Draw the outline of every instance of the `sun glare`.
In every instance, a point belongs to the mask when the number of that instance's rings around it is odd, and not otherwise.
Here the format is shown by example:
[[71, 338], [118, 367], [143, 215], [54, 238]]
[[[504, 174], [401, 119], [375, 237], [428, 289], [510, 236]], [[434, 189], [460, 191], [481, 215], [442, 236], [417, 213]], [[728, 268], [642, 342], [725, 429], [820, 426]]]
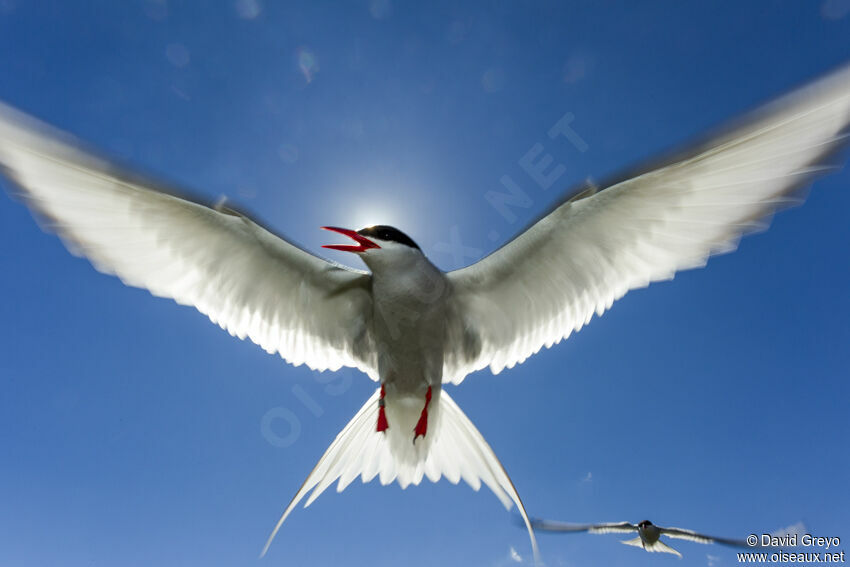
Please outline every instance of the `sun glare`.
[[385, 195], [380, 199], [370, 199], [359, 206], [355, 206], [346, 211], [340, 211], [340, 222], [344, 221], [346, 225], [357, 230], [376, 225], [391, 225], [409, 234], [416, 233], [418, 224], [410, 207], [405, 207], [402, 201], [389, 198]]

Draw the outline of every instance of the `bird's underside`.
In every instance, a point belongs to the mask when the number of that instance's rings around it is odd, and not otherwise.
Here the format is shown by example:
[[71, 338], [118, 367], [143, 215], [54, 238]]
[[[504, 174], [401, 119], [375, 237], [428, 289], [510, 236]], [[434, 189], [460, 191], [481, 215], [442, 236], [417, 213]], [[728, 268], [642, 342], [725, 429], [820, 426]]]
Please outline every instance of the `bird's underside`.
[[702, 266], [712, 254], [732, 251], [743, 234], [765, 227], [774, 210], [798, 201], [801, 189], [836, 165], [836, 153], [847, 145], [850, 119], [850, 68], [846, 67], [755, 112], [663, 162], [640, 168], [635, 175], [564, 201], [507, 244], [474, 265], [445, 274], [435, 268], [409, 236], [392, 227], [380, 226], [357, 230], [330, 228], [352, 238], [355, 244], [329, 246], [357, 254], [370, 269], [367, 273], [326, 261], [276, 235], [242, 213], [207, 205], [142, 177], [89, 150], [73, 138], [0, 104], [0, 167], [14, 192], [73, 253], [87, 257], [97, 270], [119, 277], [125, 283], [194, 307], [232, 335], [248, 339], [295, 365], [305, 364], [316, 370], [359, 369], [380, 384], [373, 395], [332, 443], [280, 520], [313, 488], [307, 504], [338, 478], [340, 490], [356, 477], [415, 485], [424, 477], [488, 485], [506, 505], [516, 504], [525, 518], [520, 498], [489, 445], [441, 387], [445, 382], [459, 384], [469, 373], [489, 367], [495, 374], [568, 337], [632, 289], [673, 277], [677, 271]]

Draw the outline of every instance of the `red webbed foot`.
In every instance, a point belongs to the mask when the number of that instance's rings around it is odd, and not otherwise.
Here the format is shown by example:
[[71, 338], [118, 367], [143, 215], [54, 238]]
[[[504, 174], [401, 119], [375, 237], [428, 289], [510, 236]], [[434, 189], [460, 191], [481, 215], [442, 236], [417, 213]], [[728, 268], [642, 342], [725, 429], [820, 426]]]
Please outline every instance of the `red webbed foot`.
[[377, 421], [376, 432], [385, 432], [389, 427], [388, 422], [386, 417], [385, 406], [385, 388], [383, 384], [381, 387], [381, 391], [378, 403], [379, 405], [379, 412]]
[[432, 396], [432, 388], [429, 386], [426, 393], [426, 398], [425, 405], [418, 421], [414, 429], [414, 438], [413, 442], [415, 443], [416, 439], [421, 436], [423, 437], [427, 434], [428, 420], [428, 409]]

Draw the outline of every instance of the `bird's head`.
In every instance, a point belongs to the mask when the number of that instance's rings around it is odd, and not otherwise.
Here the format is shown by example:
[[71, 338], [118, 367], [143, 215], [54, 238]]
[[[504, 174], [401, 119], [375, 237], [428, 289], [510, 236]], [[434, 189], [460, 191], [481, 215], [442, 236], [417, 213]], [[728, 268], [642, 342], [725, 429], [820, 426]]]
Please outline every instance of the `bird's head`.
[[354, 240], [356, 244], [338, 245], [334, 244], [322, 246], [325, 248], [354, 253], [360, 256], [367, 265], [374, 270], [376, 266], [392, 264], [399, 266], [403, 266], [409, 261], [418, 259], [423, 257], [421, 250], [417, 244], [408, 236], [394, 227], [385, 225], [374, 225], [357, 231], [336, 227], [321, 227], [324, 229], [342, 234]]
[[638, 527], [641, 529], [645, 529], [648, 527], [654, 525], [649, 520], [645, 520], [638, 523]]

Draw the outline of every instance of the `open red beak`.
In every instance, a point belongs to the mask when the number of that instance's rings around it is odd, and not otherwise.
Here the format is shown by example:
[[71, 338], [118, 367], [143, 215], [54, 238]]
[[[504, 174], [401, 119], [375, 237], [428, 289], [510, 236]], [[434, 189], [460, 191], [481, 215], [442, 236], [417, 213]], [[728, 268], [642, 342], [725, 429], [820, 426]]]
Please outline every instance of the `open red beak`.
[[355, 231], [343, 228], [323, 226], [322, 229], [340, 233], [354, 240], [359, 245], [324, 245], [321, 247], [325, 248], [348, 252], [361, 253], [373, 248], [381, 248], [378, 245]]

